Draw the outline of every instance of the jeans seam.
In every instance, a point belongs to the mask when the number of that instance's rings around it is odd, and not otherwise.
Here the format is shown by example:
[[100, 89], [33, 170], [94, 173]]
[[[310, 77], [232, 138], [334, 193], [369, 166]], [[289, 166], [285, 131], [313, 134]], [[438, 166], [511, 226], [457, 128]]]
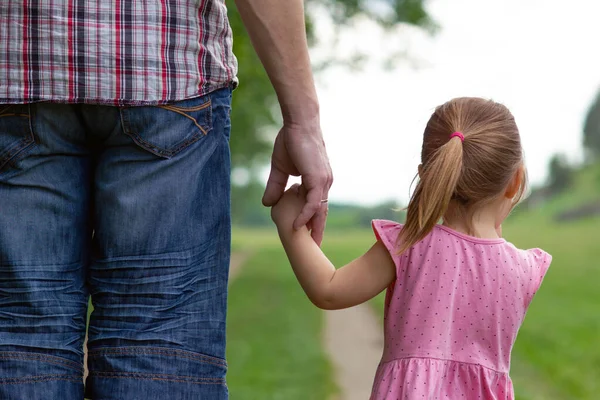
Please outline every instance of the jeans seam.
[[5, 156], [0, 159], [0, 169], [3, 169], [5, 165], [9, 164], [16, 157], [21, 153], [34, 144], [34, 139], [29, 136], [23, 139], [22, 139], [17, 143], [7, 150]]
[[0, 359], [11, 360], [16, 360], [27, 361], [36, 360], [49, 363], [50, 364], [58, 365], [72, 368], [81, 373], [83, 372], [83, 368], [79, 365], [72, 361], [65, 359], [61, 359], [54, 356], [50, 356], [38, 353], [14, 352], [0, 352]]
[[0, 118], [7, 117], [12, 117], [16, 116], [21, 117], [30, 118], [30, 115], [26, 114], [23, 114], [11, 113], [9, 114], [0, 114]]
[[165, 105], [163, 106], [157, 106], [160, 108], [174, 112], [179, 114], [187, 118], [192, 121], [195, 125], [203, 134], [205, 137], [208, 133], [208, 131], [200, 125], [196, 118], [179, 109], [175, 107]]
[[128, 347], [130, 348], [108, 348], [91, 350], [87, 353], [89, 358], [97, 358], [101, 356], [109, 356], [111, 355], [118, 356], [146, 354], [172, 356], [179, 358], [185, 358], [197, 361], [222, 367], [227, 367], [227, 361], [218, 358], [196, 353], [179, 350], [153, 347], [147, 347], [139, 349]]
[[0, 385], [14, 384], [31, 383], [39, 382], [56, 381], [62, 380], [65, 381], [70, 381], [81, 382], [82, 376], [63, 375], [65, 374], [49, 374], [47, 375], [42, 375], [25, 377], [15, 378], [4, 378], [0, 379]]
[[124, 379], [129, 378], [133, 378], [151, 380], [155, 380], [186, 383], [203, 384], [223, 384], [227, 381], [223, 378], [203, 378], [199, 377], [164, 374], [154, 374], [130, 372], [112, 372], [90, 371], [89, 375], [94, 377], [107, 378], [119, 378]]
[[168, 109], [175, 109], [180, 111], [189, 112], [200, 111], [211, 106], [212, 104], [212, 99], [209, 98], [207, 101], [201, 104], [196, 106], [186, 107], [176, 105], [176, 103], [165, 104], [161, 105], [157, 105], [157, 107]]

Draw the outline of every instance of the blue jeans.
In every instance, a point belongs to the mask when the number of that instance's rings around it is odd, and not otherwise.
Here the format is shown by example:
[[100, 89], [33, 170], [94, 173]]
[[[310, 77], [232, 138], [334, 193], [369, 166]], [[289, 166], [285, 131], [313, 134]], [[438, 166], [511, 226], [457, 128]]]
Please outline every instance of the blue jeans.
[[80, 400], [84, 398], [83, 349], [89, 295], [94, 305], [89, 324], [89, 374], [85, 387], [85, 397], [100, 400], [170, 400], [227, 399], [225, 349], [227, 284], [230, 252], [230, 157], [229, 146], [231, 89], [222, 89], [206, 96], [164, 106], [120, 107], [42, 103], [23, 105], [0, 105], [0, 400]]

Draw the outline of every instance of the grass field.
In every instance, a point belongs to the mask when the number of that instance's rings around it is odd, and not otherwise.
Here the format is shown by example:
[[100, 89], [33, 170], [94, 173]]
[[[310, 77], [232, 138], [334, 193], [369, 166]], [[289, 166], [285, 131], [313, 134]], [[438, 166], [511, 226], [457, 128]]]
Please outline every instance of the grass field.
[[247, 232], [243, 243], [233, 246], [248, 251], [247, 243], [254, 243], [258, 236], [263, 237], [255, 253], [249, 258], [237, 279], [231, 284], [229, 301], [228, 348], [229, 369], [228, 380], [232, 399], [313, 400], [327, 399], [336, 389], [333, 383], [331, 366], [321, 347], [322, 313], [309, 303], [294, 277], [284, 263], [285, 256], [271, 235], [258, 232]]
[[[576, 189], [544, 205], [538, 210], [518, 214], [505, 225], [504, 232], [507, 239], [522, 248], [539, 247], [551, 253], [554, 259], [540, 292], [536, 295], [521, 329], [513, 352], [512, 373], [518, 400], [588, 400], [600, 398], [600, 310], [600, 218], [560, 224], [552, 221], [555, 213], [582, 202], [600, 196], [600, 173], [584, 172]], [[231, 286], [229, 324], [229, 350], [230, 369], [229, 382], [233, 400], [260, 399], [313, 399], [324, 400], [336, 390], [330, 365], [321, 347], [322, 315], [303, 295], [279, 246], [273, 230], [236, 230], [234, 237], [234, 250], [251, 251], [254, 255]], [[375, 240], [369, 230], [349, 232], [329, 232], [324, 243], [324, 251], [336, 265], [342, 265], [364, 252]], [[375, 309], [382, 313], [382, 296], [372, 302]]]

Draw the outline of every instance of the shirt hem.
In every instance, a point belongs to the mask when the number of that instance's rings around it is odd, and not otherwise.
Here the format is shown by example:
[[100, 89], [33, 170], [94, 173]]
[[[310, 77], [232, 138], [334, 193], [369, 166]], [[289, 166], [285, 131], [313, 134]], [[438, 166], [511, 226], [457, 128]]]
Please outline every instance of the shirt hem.
[[238, 85], [237, 78], [233, 80], [214, 85], [185, 96], [176, 96], [171, 98], [150, 100], [138, 99], [124, 99], [98, 98], [80, 98], [70, 99], [65, 97], [43, 96], [33, 99], [25, 99], [19, 98], [15, 99], [7, 98], [0, 98], [0, 104], [29, 104], [46, 102], [64, 104], [83, 104], [105, 106], [115, 106], [119, 107], [138, 106], [149, 106], [162, 105], [187, 100], [204, 96], [225, 88], [236, 89]]

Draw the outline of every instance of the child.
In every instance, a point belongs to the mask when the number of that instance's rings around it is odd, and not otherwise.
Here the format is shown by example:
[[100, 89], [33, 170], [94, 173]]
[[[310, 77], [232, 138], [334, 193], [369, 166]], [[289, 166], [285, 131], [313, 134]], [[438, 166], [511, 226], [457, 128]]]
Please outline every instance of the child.
[[371, 399], [515, 399], [509, 372], [511, 350], [527, 309], [551, 262], [551, 256], [540, 249], [521, 250], [501, 238], [501, 224], [524, 194], [526, 176], [519, 133], [513, 117], [507, 108], [492, 101], [476, 98], [457, 98], [446, 103], [435, 110], [425, 129], [419, 173], [420, 180], [409, 203], [405, 225], [376, 219], [372, 224], [377, 241], [366, 254], [337, 270], [313, 241], [307, 228], [293, 230], [293, 222], [305, 203], [303, 187], [293, 186], [272, 210], [272, 216], [293, 269], [306, 294], [315, 305], [323, 309], [341, 309], [363, 303], [387, 288], [384, 325], [385, 343], [382, 359], [376, 374]]

